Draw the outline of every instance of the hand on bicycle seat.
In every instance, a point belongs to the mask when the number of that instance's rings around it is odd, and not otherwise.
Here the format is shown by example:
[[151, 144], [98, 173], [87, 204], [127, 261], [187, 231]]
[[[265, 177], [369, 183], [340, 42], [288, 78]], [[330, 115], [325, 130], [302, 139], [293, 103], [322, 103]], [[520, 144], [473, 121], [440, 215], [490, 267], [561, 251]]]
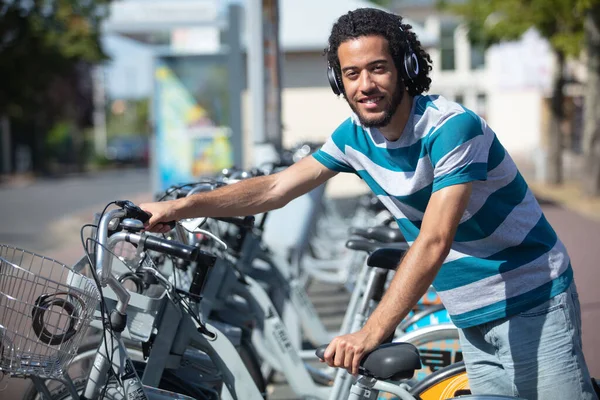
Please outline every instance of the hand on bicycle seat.
[[336, 337], [331, 341], [324, 354], [324, 360], [329, 366], [334, 367], [343, 368], [356, 377], [359, 372], [359, 368], [360, 362], [364, 355], [369, 353], [379, 346], [382, 342], [372, 333], [364, 328], [357, 332]]

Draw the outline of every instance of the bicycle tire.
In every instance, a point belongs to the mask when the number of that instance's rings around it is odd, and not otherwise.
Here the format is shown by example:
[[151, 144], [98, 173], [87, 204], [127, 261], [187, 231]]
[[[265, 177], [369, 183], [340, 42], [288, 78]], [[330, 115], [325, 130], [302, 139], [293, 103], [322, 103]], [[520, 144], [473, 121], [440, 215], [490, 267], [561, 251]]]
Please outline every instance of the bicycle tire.
[[464, 361], [450, 365], [432, 373], [422, 380], [417, 383], [411, 388], [410, 392], [416, 399], [423, 400], [443, 400], [453, 398], [460, 395], [470, 394]]
[[421, 381], [431, 374], [442, 368], [457, 362], [462, 361], [462, 353], [460, 349], [458, 338], [458, 329], [452, 324], [441, 324], [428, 326], [406, 333], [401, 336], [394, 338], [393, 342], [406, 342], [412, 344], [419, 349], [423, 368], [417, 371], [415, 375], [415, 381]]

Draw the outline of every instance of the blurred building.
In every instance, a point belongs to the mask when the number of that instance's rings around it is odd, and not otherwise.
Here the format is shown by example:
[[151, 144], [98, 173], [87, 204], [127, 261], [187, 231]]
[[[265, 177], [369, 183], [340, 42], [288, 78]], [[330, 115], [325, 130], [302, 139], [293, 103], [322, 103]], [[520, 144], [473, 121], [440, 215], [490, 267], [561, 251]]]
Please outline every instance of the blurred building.
[[[473, 46], [468, 42], [467, 29], [458, 17], [440, 12], [436, 7], [436, 0], [403, 0], [393, 2], [392, 11], [407, 16], [424, 27], [425, 31], [437, 39], [438, 46], [429, 50], [433, 63], [431, 92], [440, 94], [456, 101], [473, 110], [485, 118], [513, 157], [530, 176], [541, 178], [543, 174], [545, 138], [548, 121], [554, 59], [549, 43], [533, 29], [526, 32], [519, 41], [503, 43], [484, 50]], [[566, 152], [567, 174], [569, 170], [569, 163], [578, 164], [577, 155], [581, 148], [581, 123], [582, 101], [581, 68], [577, 62], [571, 61], [567, 67], [568, 73], [566, 91], [567, 101]]]
[[[350, 112], [345, 100], [334, 98], [326, 78], [326, 63], [324, 52], [332, 25], [342, 15], [348, 11], [363, 7], [374, 7], [373, 3], [363, 0], [279, 0], [280, 21], [279, 32], [281, 53], [283, 142], [287, 146], [302, 140], [324, 141], [340, 123], [348, 117]], [[140, 77], [151, 77], [152, 64], [143, 52], [154, 49], [156, 55], [169, 50], [186, 54], [196, 51], [203, 53], [209, 52], [216, 38], [210, 27], [206, 26], [207, 17], [198, 11], [211, 1], [204, 0], [184, 2], [178, 0], [178, 7], [187, 4], [189, 11], [182, 10], [183, 17], [176, 15], [178, 19], [170, 22], [166, 21], [152, 23], [154, 16], [139, 0], [128, 0], [113, 5], [111, 17], [106, 26], [110, 32], [144, 44], [138, 51], [142, 56], [134, 55], [128, 43], [114, 47], [114, 37], [108, 43], [112, 45], [114, 57], [107, 77], [109, 92], [120, 97], [140, 96], [140, 90], [146, 90], [149, 97], [152, 85], [148, 82], [139, 82]], [[243, 125], [245, 141], [251, 143], [249, 96], [244, 94]], [[409, 21], [423, 44], [429, 47], [435, 44], [436, 38], [413, 21]], [[244, 19], [240, 20], [243, 46], [248, 42]], [[154, 1], [153, 6], [158, 9], [159, 1]], [[169, 7], [169, 1], [164, 1], [165, 6]], [[195, 18], [198, 28], [193, 27]], [[217, 0], [213, 3], [224, 3]]]

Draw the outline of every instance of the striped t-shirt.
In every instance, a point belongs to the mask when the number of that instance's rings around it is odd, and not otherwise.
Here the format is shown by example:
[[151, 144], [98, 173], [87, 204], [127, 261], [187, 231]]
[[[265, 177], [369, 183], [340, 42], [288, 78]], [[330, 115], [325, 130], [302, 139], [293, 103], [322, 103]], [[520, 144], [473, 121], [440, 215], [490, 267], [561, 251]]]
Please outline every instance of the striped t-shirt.
[[452, 185], [472, 182], [472, 195], [460, 222], [450, 251], [433, 283], [456, 326], [466, 328], [516, 314], [538, 305], [564, 291], [570, 285], [573, 275], [567, 251], [544, 216], [538, 203], [512, 160], [485, 121], [471, 111], [440, 96], [415, 96], [406, 127], [398, 140], [390, 142], [375, 128], [363, 128], [355, 115], [341, 124], [314, 157], [329, 169], [341, 172], [353, 172], [360, 176], [395, 217], [402, 232], [410, 245], [417, 238], [431, 193]]

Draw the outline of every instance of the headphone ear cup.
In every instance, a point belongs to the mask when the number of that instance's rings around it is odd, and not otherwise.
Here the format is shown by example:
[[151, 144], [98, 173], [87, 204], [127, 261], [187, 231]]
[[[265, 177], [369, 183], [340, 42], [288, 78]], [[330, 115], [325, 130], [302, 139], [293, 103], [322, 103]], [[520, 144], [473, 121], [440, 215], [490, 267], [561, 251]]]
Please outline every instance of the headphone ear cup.
[[333, 91], [335, 95], [340, 96], [339, 95], [343, 94], [343, 86], [342, 84], [335, 73], [334, 69], [328, 65], [327, 70], [327, 77], [332, 90]]
[[413, 80], [418, 77], [420, 71], [419, 64], [418, 60], [414, 52], [410, 51], [404, 56], [404, 64], [406, 76], [411, 80]]

